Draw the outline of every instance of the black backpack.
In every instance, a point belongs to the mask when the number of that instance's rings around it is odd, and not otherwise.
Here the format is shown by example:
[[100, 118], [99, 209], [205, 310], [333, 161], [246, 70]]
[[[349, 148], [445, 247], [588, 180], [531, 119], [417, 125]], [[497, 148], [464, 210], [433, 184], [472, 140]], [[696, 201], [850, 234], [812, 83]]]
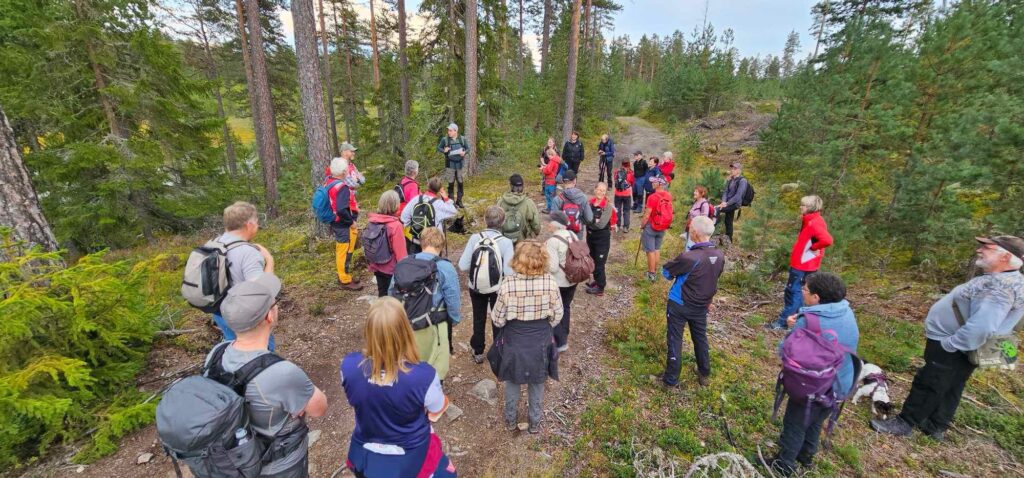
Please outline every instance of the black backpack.
[[410, 231], [413, 238], [418, 241], [420, 235], [426, 228], [435, 226], [435, 210], [433, 205], [437, 198], [432, 198], [427, 201], [425, 195], [420, 195], [417, 203], [412, 210], [412, 217], [410, 223]]
[[616, 190], [621, 191], [629, 190], [630, 186], [627, 181], [628, 175], [627, 171], [621, 168], [617, 171], [615, 185]]
[[754, 188], [746, 178], [743, 178], [743, 181], [747, 183], [747, 187], [741, 200], [741, 206], [746, 207], [751, 205], [753, 200], [754, 200], [755, 194]]
[[408, 318], [414, 331], [423, 329], [447, 321], [447, 311], [443, 302], [437, 307], [433, 307], [433, 296], [440, 285], [437, 276], [437, 262], [444, 260], [439, 257], [435, 257], [431, 259], [420, 259], [410, 255], [398, 262], [395, 267], [392, 282], [394, 290], [390, 295], [402, 302]]
[[[230, 342], [225, 342], [216, 346], [201, 374], [188, 377], [172, 385], [164, 394], [156, 410], [156, 420], [158, 435], [166, 453], [172, 458], [177, 476], [181, 476], [178, 460], [184, 462], [197, 478], [254, 478], [259, 475], [263, 465], [286, 456], [303, 444], [308, 428], [304, 425], [285, 436], [275, 437], [271, 440], [255, 435], [251, 426], [245, 396], [246, 385], [266, 369], [284, 359], [272, 353], [260, 355], [234, 372], [226, 372], [222, 366], [222, 358]], [[240, 445], [235, 433], [243, 430], [248, 440]]]
[[414, 181], [406, 177], [402, 177], [404, 178], [398, 182], [394, 187], [393, 190], [397, 193], [399, 198], [399, 202], [405, 204], [410, 198], [405, 197], [404, 189], [404, 185], [408, 184], [409, 181]]

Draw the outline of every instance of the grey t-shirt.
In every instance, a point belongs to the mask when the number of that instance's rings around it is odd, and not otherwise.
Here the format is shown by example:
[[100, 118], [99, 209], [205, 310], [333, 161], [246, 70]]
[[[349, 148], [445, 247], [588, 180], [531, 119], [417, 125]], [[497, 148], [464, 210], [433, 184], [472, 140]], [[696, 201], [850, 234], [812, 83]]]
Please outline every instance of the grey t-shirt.
[[[236, 247], [228, 251], [226, 255], [228, 266], [230, 285], [239, 282], [255, 278], [263, 273], [266, 264], [262, 254], [256, 246], [249, 244], [245, 244]], [[224, 233], [216, 239], [218, 241], [226, 245], [243, 239], [228, 233]]]
[[[271, 366], [258, 375], [247, 385], [245, 397], [249, 405], [249, 412], [254, 431], [264, 437], [286, 434], [296, 429], [301, 423], [301, 418], [294, 417], [303, 410], [314, 394], [315, 386], [304, 371], [292, 362], [285, 360]], [[221, 364], [225, 371], [234, 372], [250, 361], [269, 352], [265, 350], [255, 351], [240, 351], [229, 345], [224, 353]], [[303, 445], [284, 458], [270, 463], [263, 467], [261, 474], [271, 474], [283, 471], [301, 461], [307, 452], [307, 446]], [[208, 354], [206, 362], [211, 358]]]

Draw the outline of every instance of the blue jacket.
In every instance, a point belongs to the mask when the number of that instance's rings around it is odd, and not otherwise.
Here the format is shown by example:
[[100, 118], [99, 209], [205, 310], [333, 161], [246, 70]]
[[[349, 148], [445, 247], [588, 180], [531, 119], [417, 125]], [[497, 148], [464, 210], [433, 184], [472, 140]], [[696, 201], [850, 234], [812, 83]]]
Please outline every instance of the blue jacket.
[[[809, 312], [818, 315], [822, 331], [834, 331], [839, 342], [848, 352], [839, 371], [838, 378], [834, 388], [839, 397], [845, 397], [851, 390], [855, 379], [853, 362], [850, 353], [856, 353], [859, 341], [859, 331], [855, 317], [848, 301], [844, 299], [839, 302], [802, 307], [800, 309], [801, 314]], [[800, 328], [806, 328], [806, 319], [801, 315], [790, 332]], [[780, 342], [778, 349], [781, 353], [782, 342]]]
[[615, 153], [615, 145], [613, 140], [610, 137], [607, 142], [599, 142], [598, 147], [598, 151], [604, 151], [605, 155], [601, 158], [605, 161], [610, 162], [614, 159]]
[[667, 299], [680, 305], [686, 305], [698, 309], [707, 309], [717, 291], [717, 285], [718, 279], [724, 270], [725, 259], [724, 254], [709, 242], [701, 242], [693, 245], [691, 249], [684, 251], [663, 266], [662, 275], [669, 280], [673, 280]]

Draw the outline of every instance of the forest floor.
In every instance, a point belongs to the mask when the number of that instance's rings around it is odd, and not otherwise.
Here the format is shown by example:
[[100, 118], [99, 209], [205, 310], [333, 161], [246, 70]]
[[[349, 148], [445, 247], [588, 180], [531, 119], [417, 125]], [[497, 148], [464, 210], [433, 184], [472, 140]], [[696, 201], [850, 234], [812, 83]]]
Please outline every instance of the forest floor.
[[[463, 293], [462, 324], [454, 328], [455, 353], [444, 389], [462, 415], [457, 418], [444, 417], [434, 426], [461, 476], [633, 476], [656, 469], [674, 469], [679, 477], [698, 456], [732, 450], [755, 461], [759, 446], [768, 456], [780, 429], [768, 419], [778, 363], [772, 350], [782, 335], [764, 331], [760, 326], [777, 312], [784, 278], [764, 284], [749, 272], [760, 258], [743, 238], [756, 211], [738, 222], [738, 244], [726, 249], [730, 266], [708, 321], [714, 371], [710, 387], [697, 386], [686, 338], [681, 389], [669, 392], [651, 382], [664, 363], [664, 303], [668, 281], [651, 284], [643, 280], [644, 259], [633, 265], [640, 230], [635, 214], [630, 233], [613, 233], [606, 294], [597, 298], [578, 290], [573, 305], [570, 350], [560, 358], [560, 382], [547, 382], [543, 433], [506, 432], [501, 423], [501, 384], [490, 402], [469, 393], [478, 382], [495, 379], [486, 364], [474, 365], [468, 345], [472, 322], [468, 293]], [[301, 235], [276, 236], [267, 229], [258, 240], [273, 247], [285, 288], [277, 336], [278, 353], [300, 365], [329, 398], [327, 415], [307, 422], [319, 438], [310, 450], [310, 477], [352, 476], [346, 471], [335, 474], [343, 465], [354, 420], [336, 372], [341, 357], [362, 347], [362, 312], [373, 295], [373, 283], [359, 293], [338, 290], [332, 277], [333, 247], [320, 246], [312, 253], [301, 253]], [[1019, 371], [1011, 376], [986, 374], [973, 380], [956, 426], [944, 444], [922, 438], [894, 439], [873, 433], [865, 426], [871, 411], [865, 406], [847, 407], [832, 450], [821, 453], [809, 476], [934, 476], [945, 470], [969, 476], [1022, 476], [1020, 411], [1024, 382]], [[905, 396], [924, 341], [920, 323], [937, 289], [932, 285], [864, 284], [849, 291], [861, 327], [861, 356], [891, 367], [891, 395], [897, 404]], [[750, 157], [760, 131], [773, 116], [748, 105], [715, 117], [714, 123], [687, 125], [685, 130], [700, 137], [704, 157], [689, 171], [678, 170], [671, 189], [681, 219], [701, 167], [724, 167], [732, 160]], [[89, 465], [47, 464], [28, 470], [24, 476], [174, 477], [173, 467], [158, 444], [154, 425], [125, 436], [117, 453]], [[198, 362], [219, 336], [198, 313], [181, 327], [200, 327], [200, 333], [158, 343], [138, 384], [154, 393], [178, 372]], [[647, 156], [672, 148], [680, 129], [667, 133], [639, 117], [618, 118], [617, 146], [624, 156], [640, 149]], [[468, 213], [477, 218], [507, 186], [507, 170], [467, 183]], [[544, 205], [533, 158], [520, 163], [531, 195], [542, 209]], [[583, 161], [578, 185], [590, 193], [599, 175], [595, 159]], [[678, 225], [667, 238], [661, 261], [671, 259], [681, 248]], [[454, 236], [448, 258], [457, 262], [466, 237]], [[194, 238], [177, 238], [173, 248], [187, 250]], [[520, 418], [525, 418], [525, 400], [520, 406]]]

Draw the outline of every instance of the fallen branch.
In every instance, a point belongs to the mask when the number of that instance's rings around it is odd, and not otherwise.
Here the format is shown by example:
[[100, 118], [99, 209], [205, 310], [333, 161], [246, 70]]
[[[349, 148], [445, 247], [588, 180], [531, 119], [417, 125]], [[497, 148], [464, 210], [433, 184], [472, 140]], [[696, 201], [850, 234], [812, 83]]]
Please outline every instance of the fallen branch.
[[1022, 410], [1014, 403], [999, 390], [990, 383], [987, 385], [998, 394], [1002, 398], [1012, 407], [1016, 410], [1018, 414], [1022, 414]]
[[164, 330], [155, 332], [154, 336], [161, 337], [172, 337], [180, 335], [194, 333], [202, 330], [198, 328], [192, 328], [190, 329], [184, 329]]

